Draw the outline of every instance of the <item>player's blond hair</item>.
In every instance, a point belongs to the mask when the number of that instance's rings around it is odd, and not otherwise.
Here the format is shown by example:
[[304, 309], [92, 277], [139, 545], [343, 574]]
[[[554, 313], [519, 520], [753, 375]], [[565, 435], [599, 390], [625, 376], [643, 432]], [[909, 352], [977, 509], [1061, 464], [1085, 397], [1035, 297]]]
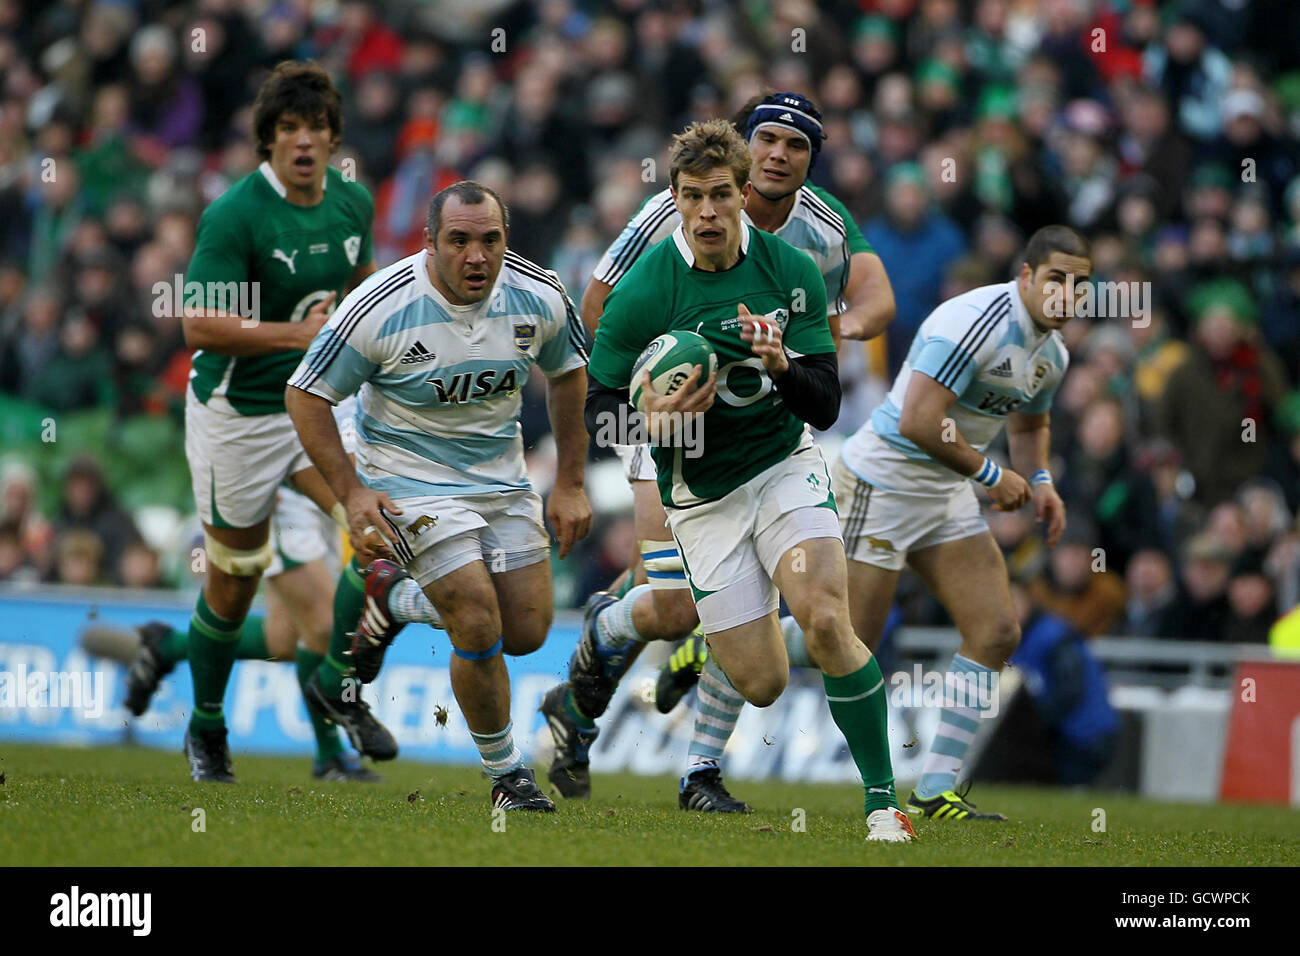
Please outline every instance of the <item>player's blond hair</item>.
[[670, 179], [672, 186], [676, 188], [679, 173], [683, 172], [695, 177], [702, 177], [720, 166], [729, 167], [733, 174], [737, 187], [741, 189], [748, 180], [752, 161], [748, 146], [728, 120], [720, 118], [693, 123], [682, 132], [674, 135], [670, 153]]

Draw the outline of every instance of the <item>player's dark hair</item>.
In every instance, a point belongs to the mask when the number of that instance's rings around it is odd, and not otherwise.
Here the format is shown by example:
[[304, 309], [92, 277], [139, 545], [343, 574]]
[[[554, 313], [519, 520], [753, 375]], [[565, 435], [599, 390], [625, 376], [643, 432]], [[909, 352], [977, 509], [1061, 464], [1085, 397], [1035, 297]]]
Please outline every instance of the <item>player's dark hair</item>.
[[468, 205], [476, 205], [484, 202], [487, 197], [491, 197], [496, 203], [501, 212], [504, 226], [508, 231], [510, 221], [508, 208], [497, 193], [489, 187], [473, 180], [463, 180], [446, 187], [435, 195], [431, 201], [427, 216], [426, 225], [431, 236], [435, 241], [440, 229], [442, 211], [447, 200], [453, 196], [459, 198], [462, 203]]
[[278, 64], [260, 87], [253, 106], [253, 132], [258, 156], [263, 160], [269, 159], [277, 125], [282, 115], [288, 113], [309, 122], [323, 116], [330, 129], [335, 144], [341, 141], [343, 127], [341, 97], [325, 69], [314, 61], [284, 61]]
[[1029, 239], [1020, 261], [1027, 263], [1032, 271], [1048, 261], [1053, 252], [1057, 252], [1081, 258], [1091, 259], [1090, 243], [1082, 234], [1069, 226], [1056, 224], [1040, 228]]
[[670, 179], [672, 186], [676, 188], [679, 173], [683, 171], [692, 176], [703, 176], [720, 166], [729, 167], [738, 188], [742, 188], [748, 180], [752, 160], [750, 152], [744, 140], [728, 120], [713, 119], [692, 124], [682, 132], [674, 135], [670, 151]]

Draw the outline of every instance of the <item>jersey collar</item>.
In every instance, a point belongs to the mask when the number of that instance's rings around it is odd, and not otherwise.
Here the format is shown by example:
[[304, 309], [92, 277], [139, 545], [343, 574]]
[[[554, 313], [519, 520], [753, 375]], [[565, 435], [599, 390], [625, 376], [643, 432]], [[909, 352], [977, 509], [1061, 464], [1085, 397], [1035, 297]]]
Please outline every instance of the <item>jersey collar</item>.
[[[673, 242], [688, 268], [693, 268], [695, 263], [695, 256], [684, 235], [684, 223], [677, 226], [671, 237]], [[742, 210], [742, 216], [740, 224], [740, 249], [742, 256], [747, 255], [750, 239], [750, 227]]]
[[1014, 279], [1009, 282], [1010, 298], [1012, 307], [1011, 312], [1014, 319], [1023, 333], [1026, 342], [1039, 343], [1050, 336], [1052, 330], [1042, 331], [1035, 324], [1029, 314], [1023, 302], [1019, 288], [1018, 279]]
[[[257, 169], [262, 175], [274, 191], [282, 198], [287, 198], [287, 189], [279, 179], [268, 161], [264, 159]], [[322, 181], [322, 190], [326, 192], [329, 178], [327, 170], [327, 174]]]

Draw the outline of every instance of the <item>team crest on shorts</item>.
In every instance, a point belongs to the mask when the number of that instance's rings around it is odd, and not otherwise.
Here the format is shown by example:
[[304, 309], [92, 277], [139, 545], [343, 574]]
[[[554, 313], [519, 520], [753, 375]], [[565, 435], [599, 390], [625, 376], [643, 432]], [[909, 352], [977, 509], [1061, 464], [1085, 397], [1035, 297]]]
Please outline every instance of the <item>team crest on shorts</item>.
[[521, 352], [527, 353], [534, 342], [536, 330], [536, 325], [528, 323], [517, 323], [513, 325], [514, 337], [514, 342]]
[[874, 550], [892, 553], [896, 550], [892, 543], [886, 539], [873, 536], [867, 536], [866, 539], [870, 547]]
[[1029, 387], [1030, 394], [1033, 394], [1038, 390], [1048, 373], [1050, 366], [1044, 362], [1040, 362], [1036, 364], [1032, 380]]
[[426, 530], [435, 526], [437, 521], [437, 516], [421, 515], [407, 527], [412, 537], [416, 537]]

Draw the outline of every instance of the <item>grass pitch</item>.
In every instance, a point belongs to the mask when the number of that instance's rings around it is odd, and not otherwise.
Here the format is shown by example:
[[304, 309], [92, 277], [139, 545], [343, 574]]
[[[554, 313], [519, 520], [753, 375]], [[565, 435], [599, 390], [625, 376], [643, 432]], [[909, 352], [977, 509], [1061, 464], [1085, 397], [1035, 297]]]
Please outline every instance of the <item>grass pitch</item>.
[[[736, 781], [732, 791], [759, 809], [753, 815], [708, 815], [677, 810], [675, 779], [596, 774], [590, 803], [561, 802], [556, 815], [504, 815], [505, 832], [494, 831], [487, 784], [474, 768], [396, 762], [379, 768], [387, 780], [379, 785], [322, 784], [312, 780], [307, 759], [235, 756], [238, 786], [190, 784], [181, 754], [134, 748], [69, 749], [0, 743], [0, 863], [22, 865], [494, 865], [1049, 865], [1294, 866], [1300, 863], [1300, 813], [1280, 808], [1163, 805], [1120, 794], [981, 785], [972, 795], [983, 808], [1003, 810], [1012, 820], [1002, 824], [919, 824], [919, 841], [910, 845], [867, 844], [860, 787]], [[1094, 831], [1097, 809], [1105, 811], [1105, 832]], [[194, 831], [201, 808], [205, 832]]]

